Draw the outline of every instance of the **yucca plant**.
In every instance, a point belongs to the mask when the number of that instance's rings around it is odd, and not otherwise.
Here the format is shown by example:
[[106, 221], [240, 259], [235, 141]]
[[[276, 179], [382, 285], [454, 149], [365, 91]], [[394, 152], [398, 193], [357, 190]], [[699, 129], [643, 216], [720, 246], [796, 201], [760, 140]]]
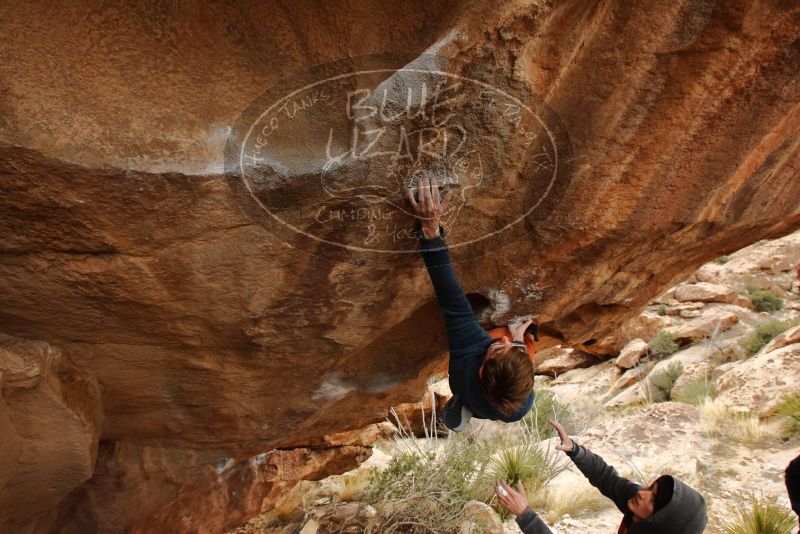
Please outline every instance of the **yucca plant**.
[[541, 459], [537, 449], [528, 444], [501, 450], [490, 462], [488, 466], [488, 473], [492, 480], [504, 480], [514, 488], [519, 482], [530, 483], [536, 474], [537, 464], [542, 464]]
[[796, 521], [791, 511], [779, 504], [776, 497], [771, 495], [754, 495], [739, 497], [732, 507], [730, 517], [722, 521], [722, 529], [725, 534], [791, 534]]
[[[545, 450], [536, 445], [527, 443], [522, 445], [506, 448], [494, 455], [486, 467], [485, 480], [493, 485], [495, 481], [502, 480], [515, 489], [519, 482], [523, 483], [529, 496], [535, 496], [545, 488], [549, 482], [567, 467], [549, 447]], [[495, 507], [503, 518], [507, 518], [509, 514], [497, 504]]]

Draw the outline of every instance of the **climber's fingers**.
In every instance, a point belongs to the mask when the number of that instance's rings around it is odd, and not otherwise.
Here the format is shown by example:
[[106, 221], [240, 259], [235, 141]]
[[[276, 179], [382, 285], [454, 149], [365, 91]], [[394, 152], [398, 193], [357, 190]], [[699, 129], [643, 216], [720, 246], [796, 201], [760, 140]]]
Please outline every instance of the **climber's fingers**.
[[419, 207], [419, 203], [417, 201], [415, 196], [416, 190], [418, 188], [411, 187], [407, 189], [407, 196], [413, 207], [414, 207], [415, 211], [418, 211]]
[[441, 211], [441, 199], [438, 184], [436, 180], [432, 180], [431, 191], [432, 206], [435, 214], [439, 214]]
[[446, 194], [442, 202], [441, 207], [441, 211], [442, 213], [447, 210], [446, 209], [451, 198], [453, 193], [453, 190], [449, 190]]

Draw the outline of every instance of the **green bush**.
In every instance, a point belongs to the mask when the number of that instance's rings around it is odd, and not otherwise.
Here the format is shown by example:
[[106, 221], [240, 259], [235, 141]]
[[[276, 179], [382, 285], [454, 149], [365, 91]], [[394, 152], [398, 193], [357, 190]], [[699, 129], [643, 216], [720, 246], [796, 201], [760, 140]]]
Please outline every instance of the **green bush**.
[[774, 496], [759, 496], [754, 495], [747, 497], [741, 497], [737, 500], [729, 514], [729, 518], [722, 522], [722, 530], [727, 534], [791, 534], [796, 521], [791, 511], [780, 505]]
[[758, 311], [772, 312], [779, 310], [783, 307], [783, 300], [781, 299], [771, 291], [765, 290], [754, 289], [749, 291], [754, 308]]
[[378, 516], [378, 531], [393, 524], [405, 524], [410, 527], [402, 532], [416, 533], [451, 533], [465, 503], [487, 493], [482, 486], [483, 482], [482, 475], [491, 456], [491, 452], [486, 443], [459, 435], [445, 441], [443, 446], [433, 451], [412, 451], [394, 456], [386, 470], [373, 474], [364, 494], [366, 501], [383, 510], [382, 506], [388, 506], [389, 511]]
[[679, 348], [675, 340], [674, 335], [666, 331], [661, 330], [648, 342], [648, 355], [655, 358], [663, 358], [676, 352]]
[[792, 323], [787, 321], [771, 320], [758, 326], [755, 333], [741, 342], [741, 346], [751, 354], [754, 354], [761, 350], [769, 341], [792, 326]]
[[659, 316], [663, 316], [667, 315], [667, 307], [665, 304], [662, 304], [658, 305], [655, 311]]
[[786, 418], [783, 427], [784, 433], [788, 437], [800, 434], [800, 390], [785, 395], [782, 400], [777, 409], [778, 415]]
[[668, 367], [648, 378], [655, 391], [656, 394], [653, 400], [656, 402], [671, 400], [671, 396], [672, 390], [677, 380], [683, 372], [683, 365], [679, 362], [672, 362]]
[[548, 390], [543, 388], [534, 390], [534, 402], [530, 411], [525, 415], [523, 423], [530, 429], [533, 437], [542, 440], [551, 438], [555, 435], [555, 431], [548, 425], [548, 420], [552, 418], [563, 424], [568, 432], [573, 432], [577, 429], [572, 428], [571, 421], [572, 415], [569, 409], [557, 401], [554, 395]]
[[713, 386], [707, 379], [700, 378], [688, 383], [684, 386], [673, 396], [673, 400], [684, 403], [699, 406], [705, 399], [710, 398], [712, 399], [716, 397], [716, 392]]
[[721, 265], [724, 264], [728, 263], [730, 261], [730, 257], [726, 255], [724, 255], [715, 259], [714, 262]]

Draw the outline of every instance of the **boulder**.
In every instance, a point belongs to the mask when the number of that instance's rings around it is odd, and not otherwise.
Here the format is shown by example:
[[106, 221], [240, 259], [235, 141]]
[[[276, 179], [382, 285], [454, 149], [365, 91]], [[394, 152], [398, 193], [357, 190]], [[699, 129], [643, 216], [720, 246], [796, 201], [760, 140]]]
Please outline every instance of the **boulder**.
[[34, 341], [8, 336], [0, 336], [0, 532], [26, 532], [29, 526], [43, 520], [39, 528], [46, 532], [48, 523], [45, 518], [53, 515], [58, 504], [73, 490], [91, 478], [96, 461], [103, 417], [100, 385], [94, 377], [75, 368], [60, 348], [42, 341]]
[[462, 511], [464, 519], [460, 524], [459, 529], [459, 534], [503, 534], [503, 523], [499, 516], [492, 507], [485, 503], [477, 500], [473, 500], [466, 503]]
[[387, 416], [388, 421], [397, 426], [403, 434], [409, 434], [419, 437], [431, 436], [439, 426], [437, 420], [443, 412], [444, 406], [451, 395], [427, 389], [420, 402], [412, 403], [403, 403], [391, 408]]
[[543, 363], [549, 360], [558, 358], [570, 353], [573, 349], [559, 345], [556, 345], [536, 351], [534, 359], [534, 368], [538, 368]]
[[705, 302], [689, 302], [676, 305], [666, 307], [666, 311], [667, 315], [681, 315], [682, 312], [689, 311], [696, 311], [701, 309], [705, 307]]
[[324, 436], [325, 443], [330, 446], [340, 446], [344, 445], [361, 446], [365, 447], [371, 445], [381, 439], [385, 439], [393, 437], [398, 431], [397, 427], [389, 421], [383, 421], [383, 422], [371, 424], [359, 429], [332, 434]]
[[700, 267], [695, 273], [695, 277], [699, 282], [712, 283], [717, 283], [721, 276], [721, 273], [724, 272], [723, 265], [712, 263], [707, 263]]
[[[549, 382], [545, 386], [553, 393], [560, 402], [576, 407], [585, 402], [595, 403], [597, 399], [606, 395], [609, 389], [617, 379], [619, 375], [619, 368], [610, 360], [584, 368], [573, 369], [564, 373], [553, 379], [548, 376]], [[546, 378], [541, 375], [537, 375], [535, 379]], [[535, 387], [540, 386], [536, 383]]]
[[595, 356], [584, 352], [572, 349], [566, 349], [560, 356], [548, 360], [544, 362], [535, 369], [535, 373], [552, 376], [557, 376], [574, 369], [588, 367], [593, 365], [599, 361]]
[[677, 287], [674, 294], [674, 298], [680, 302], [712, 302], [733, 303], [736, 299], [737, 294], [735, 290], [726, 286], [704, 282], [699, 282], [694, 284], [681, 285]]
[[318, 521], [312, 518], [305, 523], [301, 529], [298, 534], [317, 534], [320, 526]]
[[767, 352], [763, 350], [750, 358], [741, 362], [720, 376], [716, 381], [719, 398], [727, 405], [735, 409], [754, 413], [763, 418], [772, 415], [785, 394], [796, 391], [800, 382], [800, 344], [796, 343]]
[[588, 347], [583, 346], [583, 350], [600, 355], [605, 355], [618, 354], [627, 343], [631, 340], [639, 338], [644, 339], [650, 339], [659, 331], [672, 325], [672, 318], [660, 315], [652, 311], [644, 311], [627, 321], [610, 335], [605, 337]]
[[647, 353], [648, 343], [642, 339], [637, 338], [625, 345], [617, 358], [616, 357], [615, 364], [619, 367], [625, 369], [629, 369], [637, 365], [640, 359]]
[[742, 363], [742, 361], [731, 361], [719, 365], [713, 369], [712, 374], [712, 380], [715, 384], [716, 388], [716, 383], [720, 377], [724, 375], [728, 371], [736, 367]]
[[618, 380], [611, 387], [612, 390], [620, 390], [632, 385], [641, 380], [647, 375], [654, 365], [654, 362], [648, 362], [637, 365], [636, 367], [626, 370]]
[[[63, 532], [217, 532], [270, 505], [289, 482], [266, 486], [264, 471], [240, 465], [271, 452], [298, 476], [319, 476], [360, 458], [359, 446], [325, 453], [325, 437], [385, 420], [388, 407], [418, 401], [428, 378], [447, 367], [447, 336], [404, 202], [404, 186], [427, 170], [458, 188], [446, 224], [453, 266], [470, 298], [493, 301], [491, 318], [504, 325], [517, 315], [537, 314], [542, 339], [614, 356], [632, 338], [648, 339], [671, 319], [656, 316], [645, 331], [619, 329], [649, 301], [705, 262], [743, 243], [785, 234], [799, 227], [796, 134], [796, 27], [792, 2], [758, 2], [758, 9], [743, 9], [737, 2], [661, 2], [564, 3], [420, 0], [356, 0], [334, 14], [319, 2], [192, 2], [190, 10], [169, 2], [69, 2], [54, 10], [49, 2], [31, 0], [3, 10], [0, 27], [3, 75], [0, 90], [0, 330], [60, 347], [80, 376], [102, 385], [102, 431], [71, 416], [82, 401], [58, 393], [50, 381], [34, 387], [53, 402], [30, 401], [26, 420], [53, 422], [35, 430], [35, 441], [51, 432], [75, 439], [60, 442], [13, 488], [37, 506], [4, 503], [0, 513], [22, 515], [47, 507], [90, 470], [93, 475], [57, 506]], [[455, 140], [467, 128], [459, 154], [422, 141]], [[411, 82], [399, 65], [434, 67]], [[420, 83], [442, 70], [459, 84]], [[399, 53], [386, 62], [360, 56], [377, 50]], [[101, 431], [101, 452], [93, 463], [89, 445]], [[12, 525], [17, 532], [45, 531], [40, 524]], [[317, 458], [322, 468], [297, 466], [298, 458]], [[268, 117], [276, 129], [256, 127], [254, 117]], [[404, 143], [406, 132], [419, 132], [415, 146]], [[91, 389], [76, 396], [94, 401]]]
[[706, 337], [718, 334], [729, 329], [739, 321], [738, 315], [732, 312], [715, 308], [707, 310], [699, 317], [690, 320], [685, 323], [663, 329], [674, 336], [677, 343], [682, 344], [692, 343]]
[[618, 408], [648, 402], [653, 398], [653, 393], [650, 386], [647, 382], [639, 382], [620, 392], [604, 403], [605, 408]]
[[671, 393], [673, 399], [678, 398], [690, 388], [700, 381], [703, 381], [710, 384], [712, 376], [711, 376], [713, 368], [706, 360], [701, 362], [683, 365], [683, 371], [674, 384]]
[[788, 329], [774, 338], [761, 349], [761, 352], [767, 353], [792, 344], [800, 343], [800, 325], [798, 325]]

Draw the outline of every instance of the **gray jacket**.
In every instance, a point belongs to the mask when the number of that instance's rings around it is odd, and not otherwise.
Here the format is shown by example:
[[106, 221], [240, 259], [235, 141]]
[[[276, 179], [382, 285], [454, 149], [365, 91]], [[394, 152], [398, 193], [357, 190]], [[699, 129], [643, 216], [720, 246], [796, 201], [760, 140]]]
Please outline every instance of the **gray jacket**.
[[[618, 475], [615, 469], [604, 462], [602, 458], [575, 442], [573, 449], [567, 454], [592, 485], [613, 502], [624, 515], [623, 522], [629, 522], [627, 534], [697, 534], [704, 532], [707, 521], [706, 508], [704, 499], [698, 492], [674, 477], [674, 488], [672, 498], [668, 504], [645, 520], [634, 523], [630, 521], [632, 515], [626, 502], [638, 492], [641, 486]], [[552, 534], [552, 532], [533, 510], [529, 507], [517, 519], [517, 523], [525, 534]]]

